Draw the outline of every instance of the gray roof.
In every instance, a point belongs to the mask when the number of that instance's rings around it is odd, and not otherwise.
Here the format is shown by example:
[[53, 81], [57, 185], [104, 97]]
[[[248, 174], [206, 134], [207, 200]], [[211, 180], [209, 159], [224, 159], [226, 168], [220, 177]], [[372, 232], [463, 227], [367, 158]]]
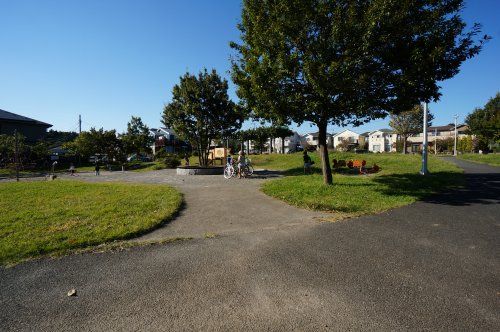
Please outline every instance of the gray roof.
[[11, 122], [21, 122], [33, 124], [48, 127], [52, 127], [52, 125], [44, 122], [33, 119], [23, 116], [16, 114], [3, 110], [0, 109], [0, 120]]

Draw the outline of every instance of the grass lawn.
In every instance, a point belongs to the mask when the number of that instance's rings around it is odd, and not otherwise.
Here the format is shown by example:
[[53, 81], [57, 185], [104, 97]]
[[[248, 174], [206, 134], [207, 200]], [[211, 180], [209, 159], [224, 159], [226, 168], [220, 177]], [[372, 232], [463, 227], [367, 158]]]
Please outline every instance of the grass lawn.
[[303, 175], [302, 154], [252, 156], [252, 161], [255, 167], [284, 170], [287, 176], [283, 178], [269, 181], [264, 183], [262, 190], [267, 194], [299, 207], [318, 210], [337, 212], [339, 217], [354, 216], [369, 213], [374, 213], [409, 204], [430, 194], [454, 186], [463, 184], [463, 178], [461, 169], [450, 163], [429, 155], [429, 168], [431, 175], [424, 177], [418, 174], [421, 163], [421, 157], [417, 155], [381, 154], [369, 154], [357, 155], [345, 153], [330, 154], [330, 159], [365, 159], [368, 167], [376, 163], [381, 167], [380, 173], [367, 175], [358, 175], [347, 168], [333, 175], [334, 182], [332, 186], [323, 185], [319, 156], [315, 153], [311, 153], [312, 158], [315, 162], [312, 175]]
[[482, 163], [494, 166], [500, 166], [500, 153], [480, 154], [475, 154], [469, 153], [467, 154], [462, 154], [458, 155], [458, 158], [473, 162]]
[[172, 217], [180, 208], [183, 196], [173, 188], [163, 185], [145, 185], [110, 183], [92, 183], [59, 180], [53, 181], [19, 182], [0, 183], [0, 256], [0, 264], [14, 263], [21, 260], [42, 255], [64, 253], [73, 249], [82, 248], [121, 239], [126, 239], [141, 234], [158, 226]]

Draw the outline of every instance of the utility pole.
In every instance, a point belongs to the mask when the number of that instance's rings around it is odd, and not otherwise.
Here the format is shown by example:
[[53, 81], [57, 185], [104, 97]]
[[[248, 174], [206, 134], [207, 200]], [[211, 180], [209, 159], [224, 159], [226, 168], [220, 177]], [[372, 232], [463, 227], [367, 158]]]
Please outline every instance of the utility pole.
[[454, 156], [457, 156], [457, 123], [458, 115], [454, 115], [454, 122], [455, 126], [454, 133]]
[[428, 106], [426, 101], [424, 104], [423, 129], [423, 137], [422, 158], [422, 167], [420, 173], [422, 175], [426, 175], [428, 174], [427, 161], [427, 148], [428, 144], [427, 129], [428, 120], [427, 122], [428, 114]]
[[15, 143], [15, 151], [14, 156], [16, 172], [16, 180], [18, 183], [19, 179], [19, 146], [17, 128], [15, 131], [14, 129]]
[[81, 123], [82, 125], [81, 115], [79, 115], [78, 125], [79, 129], [79, 134], [81, 134]]

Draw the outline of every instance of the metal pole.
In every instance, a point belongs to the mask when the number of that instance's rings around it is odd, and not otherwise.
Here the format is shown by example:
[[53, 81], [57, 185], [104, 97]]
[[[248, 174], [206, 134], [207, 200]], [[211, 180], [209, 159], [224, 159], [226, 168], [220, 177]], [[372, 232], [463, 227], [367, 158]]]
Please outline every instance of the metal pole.
[[455, 115], [454, 118], [455, 129], [454, 130], [454, 156], [457, 156], [457, 121], [458, 115]]
[[81, 134], [81, 123], [82, 125], [81, 115], [79, 115], [79, 122], [78, 120], [79, 128], [79, 134]]
[[428, 174], [427, 161], [427, 148], [428, 144], [427, 129], [427, 124], [428, 106], [426, 101], [424, 104], [423, 126], [423, 132], [422, 163], [422, 167], [420, 173], [422, 175], [426, 175]]

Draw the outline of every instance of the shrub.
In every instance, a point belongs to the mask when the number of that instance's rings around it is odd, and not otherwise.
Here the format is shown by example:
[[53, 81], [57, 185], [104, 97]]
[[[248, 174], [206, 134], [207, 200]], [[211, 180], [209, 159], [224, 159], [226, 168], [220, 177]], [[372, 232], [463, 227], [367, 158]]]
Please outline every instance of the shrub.
[[181, 165], [181, 161], [178, 155], [174, 154], [167, 154], [164, 159], [164, 163], [167, 169], [168, 168], [175, 168]]
[[154, 156], [154, 160], [157, 161], [163, 160], [165, 158], [170, 154], [163, 149], [160, 149], [159, 152], [158, 150]]

